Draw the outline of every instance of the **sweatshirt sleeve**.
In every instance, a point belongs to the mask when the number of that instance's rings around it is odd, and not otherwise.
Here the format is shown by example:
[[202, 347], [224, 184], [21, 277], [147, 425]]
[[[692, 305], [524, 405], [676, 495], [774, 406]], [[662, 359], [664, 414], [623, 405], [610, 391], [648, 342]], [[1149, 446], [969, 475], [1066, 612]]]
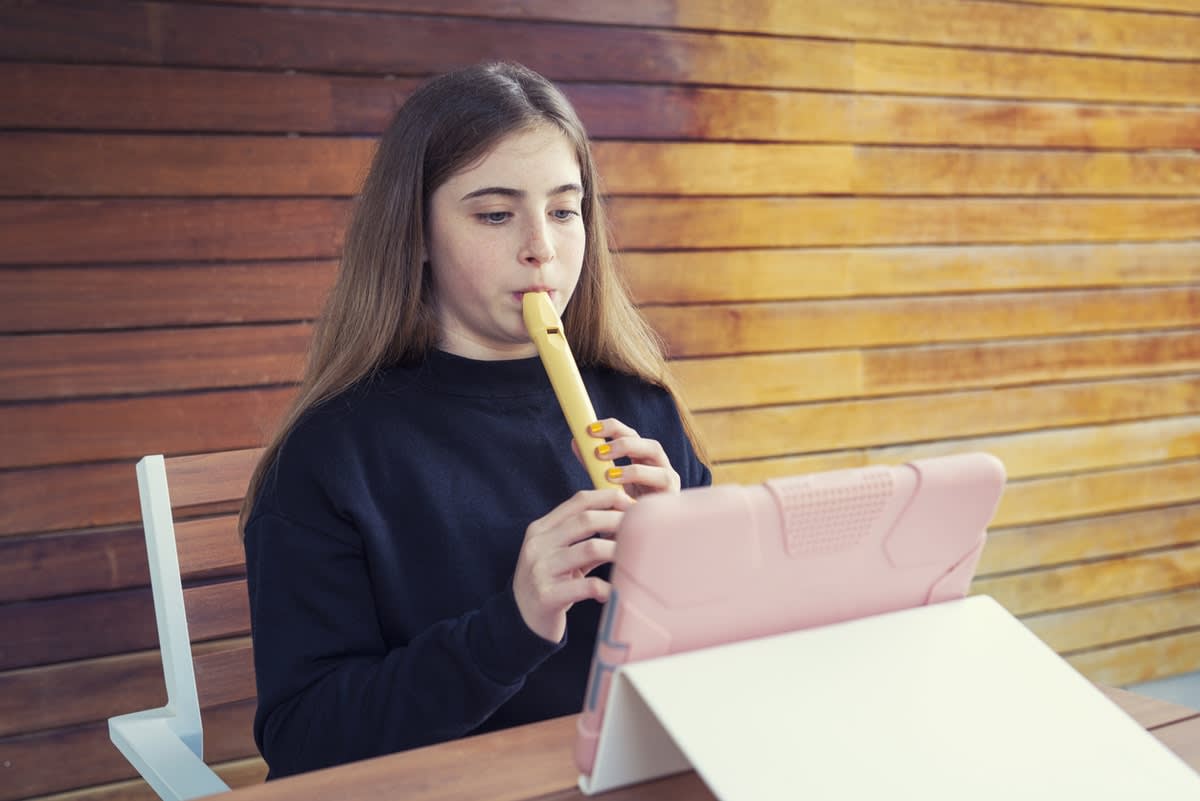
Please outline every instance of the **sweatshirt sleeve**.
[[523, 686], [526, 675], [560, 647], [539, 637], [523, 623], [510, 587], [460, 617], [439, 621], [399, 647], [387, 647], [378, 622], [368, 562], [352, 531], [316, 530], [274, 513], [256, 515], [247, 527], [245, 539], [258, 698], [254, 735], [273, 778], [458, 737], [476, 727]]

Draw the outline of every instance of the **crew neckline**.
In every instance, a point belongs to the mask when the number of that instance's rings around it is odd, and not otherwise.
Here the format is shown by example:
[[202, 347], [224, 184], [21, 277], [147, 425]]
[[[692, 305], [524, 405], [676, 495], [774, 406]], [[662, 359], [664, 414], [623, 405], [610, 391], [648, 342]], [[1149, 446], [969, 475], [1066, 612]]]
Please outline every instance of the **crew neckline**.
[[552, 391], [549, 379], [539, 357], [535, 356], [516, 359], [496, 360], [477, 360], [434, 349], [415, 370], [422, 384], [433, 390], [451, 394], [478, 397], [513, 397], [536, 394]]

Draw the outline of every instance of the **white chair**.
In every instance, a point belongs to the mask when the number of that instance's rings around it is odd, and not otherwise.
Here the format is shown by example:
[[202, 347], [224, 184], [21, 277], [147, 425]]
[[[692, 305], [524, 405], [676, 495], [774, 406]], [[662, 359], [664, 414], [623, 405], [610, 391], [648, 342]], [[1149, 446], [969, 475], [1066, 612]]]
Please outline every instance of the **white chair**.
[[[162, 799], [190, 799], [226, 791], [230, 788], [204, 761], [201, 709], [254, 698], [255, 692], [245, 581], [244, 553], [236, 529], [236, 504], [244, 497], [249, 477], [261, 451], [254, 449], [164, 459], [161, 455], [145, 456], [137, 465], [139, 493], [167, 697], [166, 706], [109, 718], [110, 739]], [[175, 513], [186, 508], [195, 517], [175, 523]], [[193, 641], [206, 642], [193, 659]]]

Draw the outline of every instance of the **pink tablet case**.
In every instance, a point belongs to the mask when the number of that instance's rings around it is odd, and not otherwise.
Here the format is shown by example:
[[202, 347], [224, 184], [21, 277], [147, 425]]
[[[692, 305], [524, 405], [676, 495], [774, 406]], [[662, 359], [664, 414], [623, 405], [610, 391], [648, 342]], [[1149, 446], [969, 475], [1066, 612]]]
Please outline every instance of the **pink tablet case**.
[[649, 496], [627, 512], [616, 535], [617, 547], [612, 573], [613, 591], [601, 623], [576, 744], [576, 763], [582, 773], [591, 773], [611, 679], [616, 667], [629, 662], [964, 597], [972, 578], [1005, 481], [1004, 465], [988, 454], [976, 453], [914, 461], [903, 466], [862, 468], [776, 479], [754, 486], [726, 485], [693, 489], [674, 496]]

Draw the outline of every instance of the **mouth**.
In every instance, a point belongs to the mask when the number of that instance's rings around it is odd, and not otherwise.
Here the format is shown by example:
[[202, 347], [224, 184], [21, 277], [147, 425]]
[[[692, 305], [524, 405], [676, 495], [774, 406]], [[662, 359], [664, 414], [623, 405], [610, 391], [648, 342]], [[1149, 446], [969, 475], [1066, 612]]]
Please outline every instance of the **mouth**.
[[550, 299], [554, 302], [557, 298], [558, 291], [543, 286], [527, 287], [511, 294], [517, 302], [522, 302], [523, 296], [528, 293], [535, 292], [543, 292], [549, 295]]

